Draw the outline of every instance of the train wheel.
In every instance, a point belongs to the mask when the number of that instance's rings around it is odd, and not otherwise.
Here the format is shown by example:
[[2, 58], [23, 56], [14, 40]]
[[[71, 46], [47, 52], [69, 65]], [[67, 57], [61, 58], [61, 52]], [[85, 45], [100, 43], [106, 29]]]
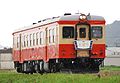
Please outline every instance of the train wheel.
[[43, 61], [40, 61], [39, 64], [39, 73], [42, 75], [44, 71], [43, 66]]
[[35, 64], [34, 68], [36, 73], [38, 73], [39, 72], [38, 65], [39, 64]]
[[98, 71], [99, 73], [99, 65], [95, 64], [96, 63], [91, 63], [90, 67], [90, 71], [93, 72], [97, 73]]
[[19, 65], [16, 67], [16, 71], [19, 73], [23, 72], [22, 71], [22, 69], [21, 65]]
[[56, 65], [55, 64], [51, 66], [50, 71], [50, 72], [54, 73], [58, 70], [56, 70]]
[[21, 73], [22, 71], [22, 67], [20, 63], [18, 62], [14, 62], [14, 67], [18, 73]]
[[23, 63], [23, 71], [26, 75], [27, 73], [27, 63]]
[[44, 71], [46, 72], [50, 72], [49, 66], [49, 62], [44, 62], [43, 67]]
[[34, 62], [30, 61], [29, 66], [30, 70], [30, 74], [33, 74], [34, 72], [34, 68], [33, 63]]
[[91, 67], [91, 71], [97, 73], [99, 72], [99, 66], [95, 66], [95, 65]]
[[22, 65], [22, 69], [21, 72], [24, 73], [24, 63], [20, 64]]

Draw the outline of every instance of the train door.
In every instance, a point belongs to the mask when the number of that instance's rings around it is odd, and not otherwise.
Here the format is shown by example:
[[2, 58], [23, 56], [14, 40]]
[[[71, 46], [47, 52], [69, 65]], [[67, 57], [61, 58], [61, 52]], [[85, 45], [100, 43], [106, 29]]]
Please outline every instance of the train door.
[[77, 57], [89, 57], [89, 49], [91, 45], [91, 41], [89, 39], [89, 32], [90, 28], [89, 25], [77, 25], [76, 28], [77, 32], [76, 30], [77, 37], [75, 41], [76, 45], [76, 51]]
[[18, 44], [20, 45], [18, 45], [19, 49], [19, 61], [22, 62], [22, 45], [21, 34], [19, 34], [19, 38], [18, 42], [19, 40]]

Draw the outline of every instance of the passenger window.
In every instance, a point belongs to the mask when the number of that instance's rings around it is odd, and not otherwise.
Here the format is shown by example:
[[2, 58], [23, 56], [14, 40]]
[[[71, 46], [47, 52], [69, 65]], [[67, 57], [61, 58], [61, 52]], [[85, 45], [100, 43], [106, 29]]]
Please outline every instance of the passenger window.
[[92, 38], [102, 38], [102, 27], [100, 26], [92, 26], [92, 31], [91, 32]]
[[38, 45], [38, 31], [36, 34], [36, 45]]
[[44, 39], [44, 33], [42, 32], [40, 32], [40, 45], [43, 44], [44, 44], [43, 37]]
[[54, 28], [53, 31], [53, 43], [54, 43], [56, 39], [55, 40], [56, 32], [56, 28]]
[[26, 47], [26, 44], [25, 39], [26, 39], [24, 34], [23, 42], [24, 40], [24, 45], [22, 46]]
[[33, 47], [35, 44], [35, 33], [33, 33]]
[[32, 34], [30, 34], [30, 39], [29, 37], [30, 42], [30, 46], [32, 46]]
[[49, 31], [49, 43], [52, 43], [53, 41], [53, 33], [51, 28]]
[[28, 46], [28, 34], [26, 37], [26, 46]]
[[86, 28], [80, 28], [79, 31], [79, 37], [82, 38], [86, 38]]
[[74, 27], [70, 26], [66, 26], [64, 27], [63, 28], [63, 32], [62, 30], [63, 34], [63, 38], [74, 38]]
[[20, 40], [18, 36], [17, 38], [17, 48], [19, 48], [19, 40]]

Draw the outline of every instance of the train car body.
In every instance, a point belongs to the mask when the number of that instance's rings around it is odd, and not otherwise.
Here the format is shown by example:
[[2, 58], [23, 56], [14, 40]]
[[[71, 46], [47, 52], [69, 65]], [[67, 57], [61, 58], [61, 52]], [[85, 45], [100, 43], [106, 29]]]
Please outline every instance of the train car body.
[[17, 30], [13, 33], [13, 57], [15, 65], [15, 69], [19, 72], [31, 73], [38, 72], [44, 72], [42, 71], [50, 72], [54, 72], [58, 71], [63, 68], [72, 69], [79, 69], [84, 68], [88, 70], [99, 70], [99, 65], [101, 64], [105, 57], [105, 20], [103, 17], [99, 16], [90, 15], [80, 14], [77, 14], [73, 15], [66, 15], [42, 20], [37, 23], [25, 28]]

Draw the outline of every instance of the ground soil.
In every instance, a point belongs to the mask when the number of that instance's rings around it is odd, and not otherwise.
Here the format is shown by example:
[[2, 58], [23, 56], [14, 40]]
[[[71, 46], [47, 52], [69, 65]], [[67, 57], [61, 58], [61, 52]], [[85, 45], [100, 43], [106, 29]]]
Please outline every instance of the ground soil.
[[120, 75], [120, 71], [101, 71], [98, 73], [94, 75], [97, 75], [98, 77], [102, 77], [115, 76]]

